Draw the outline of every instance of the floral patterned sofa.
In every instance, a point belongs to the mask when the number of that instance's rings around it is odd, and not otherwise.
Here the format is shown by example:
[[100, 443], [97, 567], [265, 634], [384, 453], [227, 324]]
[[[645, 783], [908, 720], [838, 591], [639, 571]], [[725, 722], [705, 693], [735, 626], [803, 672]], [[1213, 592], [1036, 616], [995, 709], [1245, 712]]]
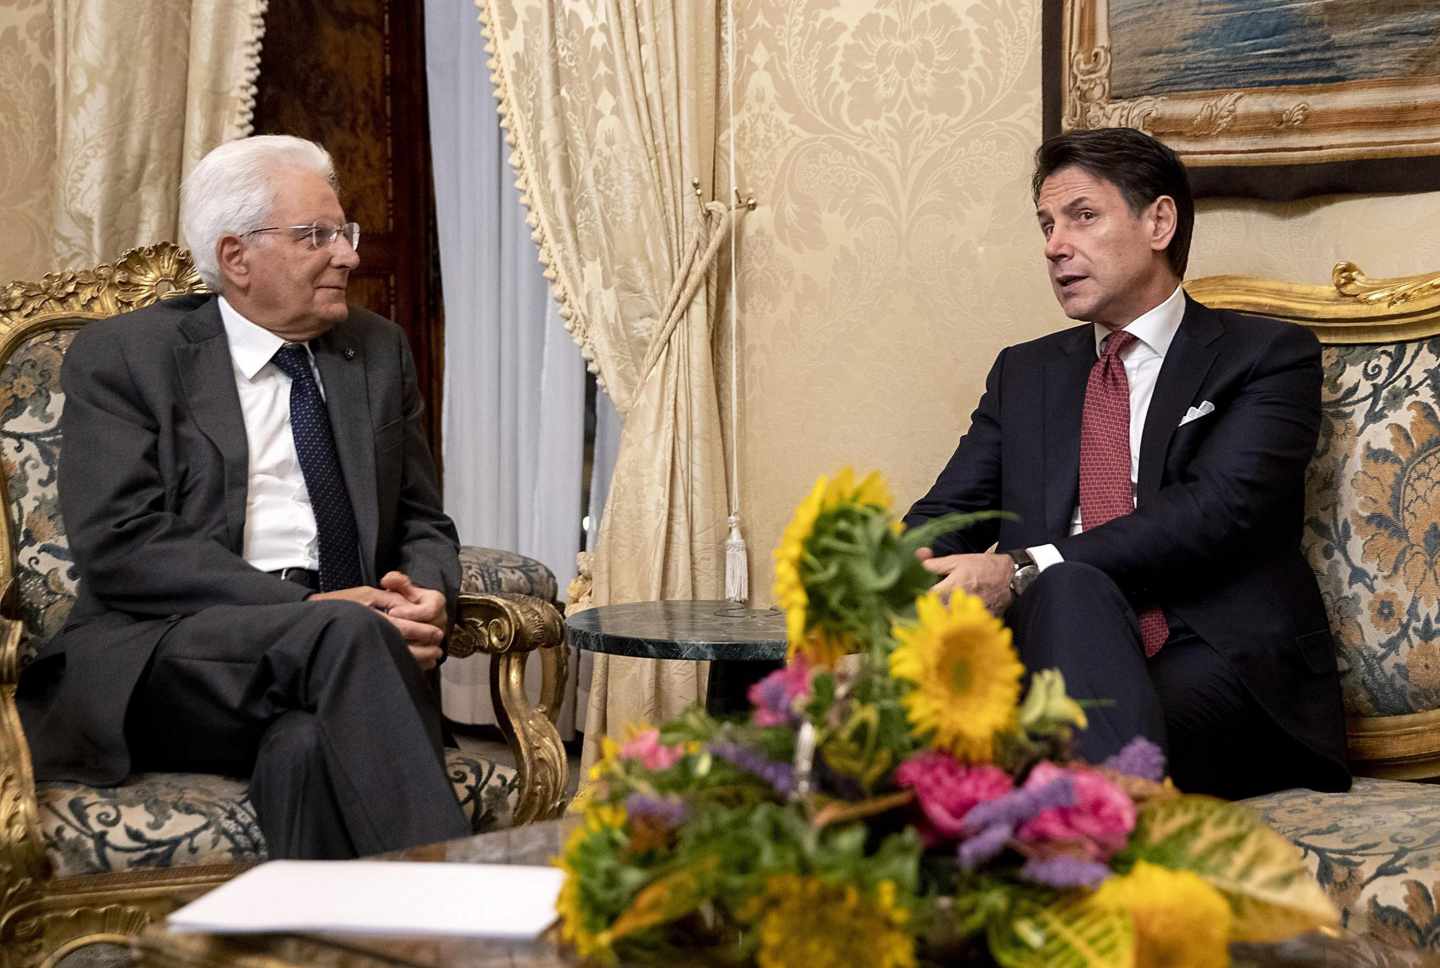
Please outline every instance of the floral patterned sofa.
[[1270, 824], [1298, 844], [1321, 884], [1341, 908], [1344, 927], [1404, 947], [1440, 950], [1440, 786], [1415, 781], [1440, 778], [1440, 275], [1371, 280], [1351, 263], [1339, 263], [1330, 286], [1297, 285], [1237, 276], [1208, 277], [1186, 284], [1191, 294], [1208, 305], [1286, 318], [1312, 328], [1325, 346], [1321, 436], [1308, 471], [1304, 546], [1326, 600], [1342, 678], [1355, 787], [1343, 795], [1290, 790], [1249, 801]]
[[[5, 553], [0, 559], [0, 965], [32, 964], [103, 937], [138, 931], [147, 921], [267, 855], [243, 779], [195, 774], [141, 774], [117, 788], [94, 788], [72, 783], [35, 783], [13, 699], [19, 672], [38, 644], [61, 627], [76, 592], [72, 560], [58, 506], [56, 467], [60, 449], [61, 363], [73, 337], [83, 323], [145, 305], [164, 295], [201, 288], [186, 253], [170, 244], [132, 250], [116, 263], [89, 270], [48, 276], [39, 283], [13, 283], [0, 290], [0, 537]], [[541, 563], [506, 552], [466, 547], [462, 552], [461, 609], [450, 647], [451, 655], [492, 654], [492, 685], [516, 765], [514, 770], [459, 751], [448, 751], [447, 762], [455, 793], [476, 831], [556, 816], [564, 807], [567, 761], [553, 722], [566, 676], [562, 623], [554, 607], [556, 579]], [[542, 702], [533, 705], [524, 691], [525, 662], [532, 653], [542, 660]]]

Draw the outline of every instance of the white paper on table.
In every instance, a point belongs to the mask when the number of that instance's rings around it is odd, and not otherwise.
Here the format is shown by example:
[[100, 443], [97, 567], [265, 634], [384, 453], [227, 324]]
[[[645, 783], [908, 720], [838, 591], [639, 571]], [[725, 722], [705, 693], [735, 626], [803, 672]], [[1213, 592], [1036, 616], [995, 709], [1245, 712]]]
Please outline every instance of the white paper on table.
[[168, 929], [177, 932], [232, 933], [285, 932], [415, 936], [448, 935], [517, 940], [535, 938], [553, 922], [564, 872], [550, 867], [479, 864], [360, 861], [272, 861], [245, 872], [168, 916]]

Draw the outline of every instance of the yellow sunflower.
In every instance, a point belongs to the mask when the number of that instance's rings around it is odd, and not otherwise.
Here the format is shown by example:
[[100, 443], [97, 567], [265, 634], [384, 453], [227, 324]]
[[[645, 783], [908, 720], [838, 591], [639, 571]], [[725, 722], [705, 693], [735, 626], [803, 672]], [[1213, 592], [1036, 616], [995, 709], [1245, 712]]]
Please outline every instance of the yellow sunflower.
[[[879, 472], [872, 472], [857, 483], [852, 469], [846, 466], [832, 479], [824, 475], [819, 478], [809, 495], [799, 504], [774, 553], [776, 568], [773, 593], [776, 604], [786, 613], [790, 655], [803, 651], [814, 663], [836, 654], [847, 645], [826, 635], [812, 642], [806, 636], [809, 599], [802, 573], [802, 563], [817, 520], [821, 514], [847, 503], [872, 506], [889, 512], [894, 500]], [[833, 657], [823, 664], [834, 664]]]
[[1228, 943], [1233, 914], [1229, 904], [1219, 891], [1192, 871], [1165, 868], [1141, 860], [1127, 875], [1107, 879], [1093, 897], [1091, 903], [1129, 912], [1133, 919], [1136, 941], [1136, 964], [1158, 968], [1220, 968], [1229, 964]]
[[909, 911], [897, 902], [895, 884], [883, 880], [873, 891], [864, 891], [851, 884], [832, 884], [815, 877], [786, 874], [770, 877], [764, 893], [750, 902], [743, 915], [759, 922], [759, 947], [756, 958], [759, 968], [849, 968], [852, 964], [880, 968], [914, 968], [914, 940], [908, 929]]
[[918, 599], [916, 624], [898, 623], [892, 630], [898, 644], [890, 658], [891, 675], [914, 685], [902, 700], [911, 724], [918, 734], [931, 734], [931, 744], [969, 762], [987, 762], [993, 756], [993, 738], [1014, 723], [1023, 669], [1012, 646], [1010, 632], [975, 596], [955, 591], [946, 606], [933, 592]]

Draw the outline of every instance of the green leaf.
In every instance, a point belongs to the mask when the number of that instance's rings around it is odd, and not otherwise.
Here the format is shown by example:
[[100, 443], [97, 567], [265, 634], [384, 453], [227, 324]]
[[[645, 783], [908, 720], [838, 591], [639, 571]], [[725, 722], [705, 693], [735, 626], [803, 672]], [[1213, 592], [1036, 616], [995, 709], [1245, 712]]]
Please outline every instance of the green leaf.
[[686, 866], [662, 875], [637, 892], [629, 905], [614, 922], [610, 928], [612, 940], [617, 940], [677, 919], [694, 911], [705, 901], [709, 871], [718, 865], [718, 858], [708, 855]]
[[991, 954], [1003, 968], [1131, 968], [1135, 959], [1133, 921], [1127, 913], [1090, 904], [1087, 898], [1072, 898], [1046, 905], [1021, 895], [1014, 898], [1008, 916], [992, 919], [987, 932], [987, 940]]
[[1315, 928], [1338, 925], [1338, 912], [1306, 867], [1297, 847], [1268, 827], [1249, 808], [1208, 797], [1189, 795], [1146, 803], [1140, 810], [1130, 844], [1116, 860], [1128, 864], [1141, 859], [1166, 867], [1190, 869], [1225, 894], [1235, 914], [1231, 940], [1261, 942], [1278, 941]]
[[904, 532], [902, 536], [902, 542], [910, 551], [930, 545], [937, 538], [950, 532], [962, 530], [980, 522], [994, 519], [1019, 520], [1018, 515], [1003, 511], [982, 511], [966, 513], [956, 512], [936, 517]]

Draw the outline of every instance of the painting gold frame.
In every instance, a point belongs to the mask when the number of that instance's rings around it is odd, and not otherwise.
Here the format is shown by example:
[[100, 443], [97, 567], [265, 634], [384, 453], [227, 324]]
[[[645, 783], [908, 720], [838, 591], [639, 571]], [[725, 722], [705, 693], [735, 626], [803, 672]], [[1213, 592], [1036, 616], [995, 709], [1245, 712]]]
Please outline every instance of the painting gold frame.
[[1110, 32], [1110, 0], [1044, 0], [1045, 133], [1120, 125], [1144, 130], [1174, 148], [1189, 169], [1197, 195], [1232, 195], [1278, 199], [1347, 191], [1420, 191], [1440, 188], [1440, 76], [1393, 77], [1332, 83], [1299, 83], [1281, 86], [1183, 91], [1123, 99], [1112, 97], [1111, 71], [1125, 52], [1114, 49]]

